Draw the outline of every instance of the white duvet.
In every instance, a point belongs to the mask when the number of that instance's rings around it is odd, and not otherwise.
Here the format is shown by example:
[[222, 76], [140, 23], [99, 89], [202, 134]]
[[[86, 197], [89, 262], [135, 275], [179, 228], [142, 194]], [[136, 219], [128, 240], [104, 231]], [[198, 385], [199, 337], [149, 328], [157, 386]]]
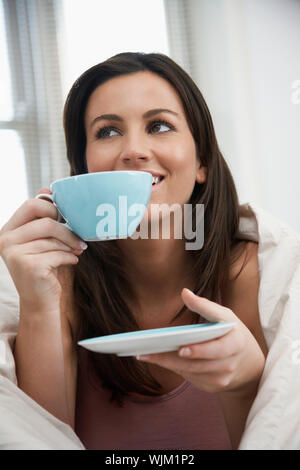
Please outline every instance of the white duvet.
[[[241, 216], [240, 228], [245, 239], [254, 240], [259, 243], [258, 255], [260, 276], [259, 309], [261, 322], [269, 352], [257, 396], [250, 411], [239, 449], [300, 449], [300, 236], [284, 224], [253, 204], [243, 204], [241, 208]], [[18, 388], [12, 349], [17, 330], [19, 306], [17, 291], [3, 261], [0, 256], [0, 449], [53, 449], [84, 450], [84, 446], [70, 427], [57, 419], [40, 406]]]

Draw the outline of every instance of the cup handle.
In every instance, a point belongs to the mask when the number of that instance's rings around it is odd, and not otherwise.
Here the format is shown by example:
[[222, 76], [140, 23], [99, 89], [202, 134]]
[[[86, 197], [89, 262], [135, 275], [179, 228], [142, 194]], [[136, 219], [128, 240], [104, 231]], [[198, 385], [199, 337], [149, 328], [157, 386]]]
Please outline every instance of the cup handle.
[[57, 221], [63, 225], [71, 231], [74, 231], [69, 226], [68, 224], [61, 221], [63, 218], [63, 217], [53, 199], [53, 197], [51, 194], [45, 193], [41, 193], [35, 196], [36, 199], [40, 199], [45, 198], [43, 199], [48, 199], [48, 201], [52, 202], [57, 209], [58, 213], [58, 216]]

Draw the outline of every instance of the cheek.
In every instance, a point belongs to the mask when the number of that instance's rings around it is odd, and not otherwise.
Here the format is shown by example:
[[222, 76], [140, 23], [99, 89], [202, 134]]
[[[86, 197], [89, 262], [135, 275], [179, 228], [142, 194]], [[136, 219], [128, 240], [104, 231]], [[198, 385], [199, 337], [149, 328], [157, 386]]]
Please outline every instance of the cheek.
[[176, 178], [176, 181], [180, 182], [183, 191], [185, 187], [187, 192], [191, 191], [194, 187], [196, 175], [197, 161], [196, 150], [195, 145], [192, 143], [188, 145], [175, 145], [170, 148], [168, 152], [168, 165], [170, 169], [173, 173]]
[[178, 198], [178, 188], [180, 185], [180, 199], [186, 202], [189, 200], [194, 188], [196, 180], [198, 161], [197, 159], [196, 148], [193, 141], [188, 145], [182, 146], [178, 145], [173, 148], [169, 154], [170, 162], [169, 168], [174, 172], [175, 179], [172, 179], [174, 184], [172, 187], [172, 197], [174, 200]]
[[95, 145], [89, 144], [86, 148], [86, 159], [88, 171], [90, 173], [95, 172], [106, 171], [110, 171], [112, 164], [111, 153], [104, 149], [100, 149]]
[[185, 141], [183, 146], [182, 142], [177, 142], [173, 141], [172, 145], [168, 145], [168, 146], [164, 153], [170, 164], [173, 168], [175, 170], [185, 171], [189, 171], [195, 167], [196, 157], [196, 148], [193, 141], [187, 143]]

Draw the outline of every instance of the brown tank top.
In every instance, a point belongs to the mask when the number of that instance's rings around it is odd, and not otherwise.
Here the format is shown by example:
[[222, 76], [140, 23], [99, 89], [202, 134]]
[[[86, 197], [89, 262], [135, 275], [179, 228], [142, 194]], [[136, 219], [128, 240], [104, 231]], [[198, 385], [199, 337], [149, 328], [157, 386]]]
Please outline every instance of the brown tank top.
[[97, 388], [89, 379], [87, 359], [87, 352], [79, 347], [78, 362], [78, 381], [76, 403], [76, 416], [75, 431], [87, 450], [154, 450], [159, 449], [188, 450], [227, 450], [232, 449], [220, 402], [216, 394], [212, 394], [201, 391], [186, 381], [174, 390], [159, 397], [126, 397], [122, 408], [110, 400], [110, 391], [101, 387], [100, 380]]

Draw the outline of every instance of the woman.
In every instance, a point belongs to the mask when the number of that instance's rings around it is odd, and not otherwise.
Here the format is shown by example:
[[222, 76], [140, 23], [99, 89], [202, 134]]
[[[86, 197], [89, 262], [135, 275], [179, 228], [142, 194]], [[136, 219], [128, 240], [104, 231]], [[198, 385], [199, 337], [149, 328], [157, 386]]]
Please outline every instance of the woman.
[[[183, 239], [130, 239], [86, 244], [57, 221], [56, 208], [47, 200], [30, 199], [21, 206], [2, 229], [0, 236], [0, 251], [20, 295], [20, 323], [14, 351], [19, 387], [50, 412], [73, 427], [87, 448], [135, 449], [139, 448], [166, 449], [237, 448], [250, 407], [256, 395], [267, 352], [259, 320], [257, 301], [259, 281], [256, 244], [239, 239], [238, 201], [231, 175], [218, 147], [210, 115], [201, 93], [188, 75], [168, 57], [158, 54], [123, 53], [91, 68], [76, 81], [69, 94], [65, 107], [64, 120], [68, 157], [72, 175], [90, 172], [126, 170], [144, 170], [164, 178], [153, 190], [148, 208], [149, 216], [152, 204], [205, 204], [205, 233], [203, 249], [186, 252]], [[207, 321], [236, 321], [236, 327], [226, 335], [218, 339], [181, 348], [176, 352], [129, 358], [88, 353], [75, 347], [79, 339], [134, 330], [197, 323], [202, 317]]]

